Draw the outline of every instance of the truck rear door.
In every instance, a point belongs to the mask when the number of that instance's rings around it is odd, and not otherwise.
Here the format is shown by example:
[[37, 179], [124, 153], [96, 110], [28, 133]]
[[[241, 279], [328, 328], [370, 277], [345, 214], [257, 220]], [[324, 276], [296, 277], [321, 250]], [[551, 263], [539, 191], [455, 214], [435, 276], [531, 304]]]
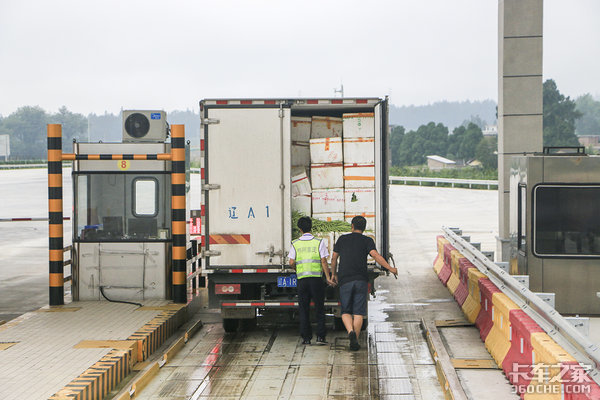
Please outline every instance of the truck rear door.
[[236, 268], [287, 265], [286, 257], [291, 239], [290, 178], [290, 109], [283, 106], [283, 102], [264, 101], [259, 105], [244, 106], [238, 101], [219, 100], [215, 101], [205, 101], [202, 112], [205, 121], [214, 122], [204, 125], [205, 159], [205, 247], [209, 257], [205, 261], [206, 268]]
[[374, 108], [375, 124], [375, 161], [376, 169], [375, 173], [376, 177], [376, 213], [377, 217], [376, 234], [378, 251], [387, 261], [389, 254], [389, 241], [390, 237], [389, 228], [389, 192], [388, 188], [389, 178], [389, 162], [388, 101], [387, 96], [385, 99], [377, 103]]

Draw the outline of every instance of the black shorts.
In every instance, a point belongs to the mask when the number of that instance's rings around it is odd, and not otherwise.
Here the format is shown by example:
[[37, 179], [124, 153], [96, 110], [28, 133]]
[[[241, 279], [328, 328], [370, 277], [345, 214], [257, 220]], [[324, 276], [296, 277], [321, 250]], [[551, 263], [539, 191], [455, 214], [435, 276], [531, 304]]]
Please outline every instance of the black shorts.
[[362, 315], [367, 317], [368, 282], [360, 280], [355, 280], [341, 285], [339, 289], [342, 312], [342, 314]]

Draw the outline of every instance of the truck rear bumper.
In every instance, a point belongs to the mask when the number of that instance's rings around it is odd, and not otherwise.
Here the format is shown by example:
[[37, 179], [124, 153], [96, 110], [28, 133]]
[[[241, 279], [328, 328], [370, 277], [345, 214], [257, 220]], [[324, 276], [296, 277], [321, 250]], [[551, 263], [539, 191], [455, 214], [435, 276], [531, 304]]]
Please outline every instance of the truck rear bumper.
[[[241, 300], [237, 300], [235, 301], [223, 301], [221, 304], [221, 313], [223, 318], [231, 318], [248, 319], [256, 317], [256, 309], [266, 310], [289, 309], [293, 309], [298, 307], [298, 301], [263, 301]], [[326, 313], [332, 314], [337, 317], [341, 317], [341, 303], [337, 301], [325, 301], [324, 304]], [[314, 307], [314, 303], [311, 301], [311, 307]]]

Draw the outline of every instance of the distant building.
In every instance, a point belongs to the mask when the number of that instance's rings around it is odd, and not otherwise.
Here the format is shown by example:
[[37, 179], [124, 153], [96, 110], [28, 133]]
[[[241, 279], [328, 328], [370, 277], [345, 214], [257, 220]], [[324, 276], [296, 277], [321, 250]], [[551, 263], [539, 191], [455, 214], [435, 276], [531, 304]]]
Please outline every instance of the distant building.
[[456, 162], [452, 160], [436, 155], [427, 156], [427, 165], [430, 170], [439, 170], [451, 168], [456, 168]]
[[483, 164], [478, 160], [475, 159], [470, 161], [467, 164], [467, 166], [475, 168], [483, 168]]
[[578, 138], [580, 145], [585, 146], [589, 146], [598, 147], [600, 144], [600, 135], [579, 135]]
[[497, 125], [486, 125], [482, 131], [484, 137], [496, 137], [498, 136], [498, 132]]
[[8, 159], [10, 155], [10, 136], [7, 134], [3, 135], [0, 135], [0, 157], [3, 157], [4, 161], [8, 160]]

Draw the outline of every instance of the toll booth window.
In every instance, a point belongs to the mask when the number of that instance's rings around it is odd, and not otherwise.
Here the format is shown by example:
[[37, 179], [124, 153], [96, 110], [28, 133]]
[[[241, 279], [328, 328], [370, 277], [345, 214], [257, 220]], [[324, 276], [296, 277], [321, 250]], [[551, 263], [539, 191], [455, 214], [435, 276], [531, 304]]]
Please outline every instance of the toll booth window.
[[170, 197], [166, 191], [170, 186], [170, 176], [166, 174], [145, 174], [141, 176], [133, 174], [115, 173], [94, 173], [92, 174], [78, 174], [75, 184], [75, 209], [76, 231], [74, 237], [76, 241], [107, 242], [136, 241], [153, 241], [168, 240], [170, 236]]
[[136, 178], [133, 183], [133, 215], [137, 217], [152, 217], [156, 216], [158, 210], [157, 209], [158, 199], [157, 180], [153, 178]]
[[539, 185], [534, 190], [534, 254], [539, 257], [600, 257], [600, 186], [550, 185]]

